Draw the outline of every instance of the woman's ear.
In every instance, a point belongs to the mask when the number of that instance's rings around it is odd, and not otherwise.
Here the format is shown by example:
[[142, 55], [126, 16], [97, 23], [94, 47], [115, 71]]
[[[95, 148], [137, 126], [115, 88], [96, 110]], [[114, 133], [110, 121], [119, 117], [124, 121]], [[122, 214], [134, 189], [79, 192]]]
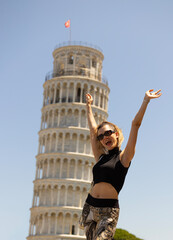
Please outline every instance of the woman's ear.
[[116, 133], [116, 137], [118, 138], [119, 137], [119, 133], [117, 131]]

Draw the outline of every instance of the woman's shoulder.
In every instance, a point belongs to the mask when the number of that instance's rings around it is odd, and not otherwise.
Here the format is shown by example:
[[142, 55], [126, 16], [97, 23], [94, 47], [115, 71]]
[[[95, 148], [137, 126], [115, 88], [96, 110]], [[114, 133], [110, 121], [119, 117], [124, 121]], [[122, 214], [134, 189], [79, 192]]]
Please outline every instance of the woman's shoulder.
[[125, 150], [122, 150], [119, 156], [120, 163], [126, 168], [128, 168], [130, 166], [131, 162], [130, 163], [126, 163], [126, 162], [123, 157], [124, 151]]

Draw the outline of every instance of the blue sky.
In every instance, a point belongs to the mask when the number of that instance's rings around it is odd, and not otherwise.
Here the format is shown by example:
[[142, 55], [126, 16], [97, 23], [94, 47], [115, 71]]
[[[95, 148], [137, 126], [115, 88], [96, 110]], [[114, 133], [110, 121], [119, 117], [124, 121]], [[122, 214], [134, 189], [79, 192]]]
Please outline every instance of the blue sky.
[[97, 45], [102, 48], [105, 58], [103, 64], [103, 73], [108, 79], [111, 90], [109, 98], [109, 120], [118, 125], [123, 131], [125, 138], [123, 147], [125, 147], [130, 129], [131, 122], [142, 102], [145, 93], [149, 88], [162, 89], [163, 94], [161, 98], [150, 102], [139, 133], [135, 156], [127, 177], [125, 185], [120, 195], [120, 216], [118, 227], [125, 229], [146, 240], [160, 240], [172, 238], [173, 234], [172, 222], [173, 210], [172, 204], [173, 200], [173, 178], [172, 173], [173, 163], [172, 155], [173, 113], [172, 109], [173, 67], [173, 1], [169, 0], [93, 0], [63, 0], [32, 0], [28, 1], [18, 0], [0, 0], [0, 30], [1, 36], [0, 53], [1, 92], [0, 96], [1, 124], [1, 135], [0, 139], [1, 153], [1, 171], [0, 180], [1, 198], [0, 202], [1, 210], [0, 226], [2, 226], [1, 235], [2, 240], [23, 240], [28, 235], [30, 211], [33, 193], [33, 181], [35, 177], [35, 157], [38, 147], [38, 132], [40, 128], [43, 97], [43, 84], [46, 73], [53, 69], [53, 61], [52, 52], [57, 44], [69, 40], [69, 29], [65, 29], [64, 24], [70, 17], [71, 21], [72, 40], [88, 42]]

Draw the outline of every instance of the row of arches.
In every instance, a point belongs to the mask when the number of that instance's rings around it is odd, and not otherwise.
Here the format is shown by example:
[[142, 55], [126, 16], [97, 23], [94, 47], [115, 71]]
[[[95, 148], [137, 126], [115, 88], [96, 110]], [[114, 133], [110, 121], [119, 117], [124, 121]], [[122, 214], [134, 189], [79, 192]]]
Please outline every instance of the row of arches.
[[57, 130], [57, 131], [52, 133], [48, 133], [44, 132], [40, 133], [39, 139], [39, 143], [38, 154], [56, 152], [74, 152], [84, 154], [92, 155], [92, 152], [90, 142], [90, 137], [89, 133], [84, 135], [85, 134], [74, 133], [70, 133], [60, 132]]
[[83, 231], [79, 229], [78, 224], [80, 213], [75, 213], [65, 212], [67, 213], [60, 212], [58, 213], [54, 212], [50, 212], [52, 213], [47, 213], [41, 214], [34, 216], [31, 217], [29, 234], [30, 236], [37, 235], [55, 235], [62, 234], [79, 235], [83, 236], [84, 232]]
[[[44, 185], [46, 184], [40, 184], [34, 187], [33, 206], [33, 207], [50, 206], [71, 206], [81, 208], [86, 198], [88, 188], [79, 186], [74, 186], [69, 183], [70, 184], [65, 184], [61, 183], [63, 184], [50, 184]], [[88, 186], [89, 188], [89, 183]]]
[[38, 161], [37, 160], [36, 175], [36, 179], [43, 179], [50, 178], [63, 179], [67, 178], [74, 179], [89, 181], [91, 180], [92, 172], [92, 168], [94, 164], [94, 160], [91, 164], [89, 161], [79, 159], [79, 160], [74, 159], [60, 158], [48, 158], [50, 159], [45, 158], [47, 159], [42, 159]]
[[74, 102], [85, 103], [85, 96], [88, 91], [93, 97], [93, 105], [101, 108], [107, 111], [108, 101], [108, 94], [109, 92], [108, 87], [102, 86], [96, 87], [93, 85], [88, 84], [90, 83], [82, 83], [74, 81], [75, 82], [62, 82], [62, 79], [61, 81], [57, 81], [55, 85], [55, 83], [44, 85], [44, 94], [43, 107], [50, 104], [60, 103], [67, 102], [65, 103]]
[[[41, 125], [41, 129], [61, 127], [67, 127], [71, 126], [84, 128], [88, 128], [88, 124], [87, 117], [86, 109], [74, 108], [70, 107], [66, 108], [62, 107], [60, 108], [50, 109], [46, 109], [46, 110], [42, 112]], [[104, 112], [103, 112], [99, 114], [97, 113], [99, 112], [93, 111], [94, 116], [97, 124], [103, 121], [107, 118], [107, 114]]]

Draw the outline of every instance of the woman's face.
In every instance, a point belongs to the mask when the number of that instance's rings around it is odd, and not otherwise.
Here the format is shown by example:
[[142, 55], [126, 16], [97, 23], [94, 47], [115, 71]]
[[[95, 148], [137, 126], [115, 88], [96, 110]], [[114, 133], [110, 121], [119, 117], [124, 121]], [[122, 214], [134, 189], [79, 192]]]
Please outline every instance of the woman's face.
[[[111, 150], [117, 146], [118, 140], [118, 133], [116, 132], [114, 133], [113, 133], [109, 136], [104, 136], [104, 137], [101, 141], [100, 139], [100, 143], [104, 146], [102, 147], [106, 148], [107, 150]], [[108, 125], [105, 125], [101, 128], [98, 130], [98, 137], [100, 134], [104, 134], [106, 131], [110, 130], [113, 130], [114, 131], [113, 127], [107, 124]]]

